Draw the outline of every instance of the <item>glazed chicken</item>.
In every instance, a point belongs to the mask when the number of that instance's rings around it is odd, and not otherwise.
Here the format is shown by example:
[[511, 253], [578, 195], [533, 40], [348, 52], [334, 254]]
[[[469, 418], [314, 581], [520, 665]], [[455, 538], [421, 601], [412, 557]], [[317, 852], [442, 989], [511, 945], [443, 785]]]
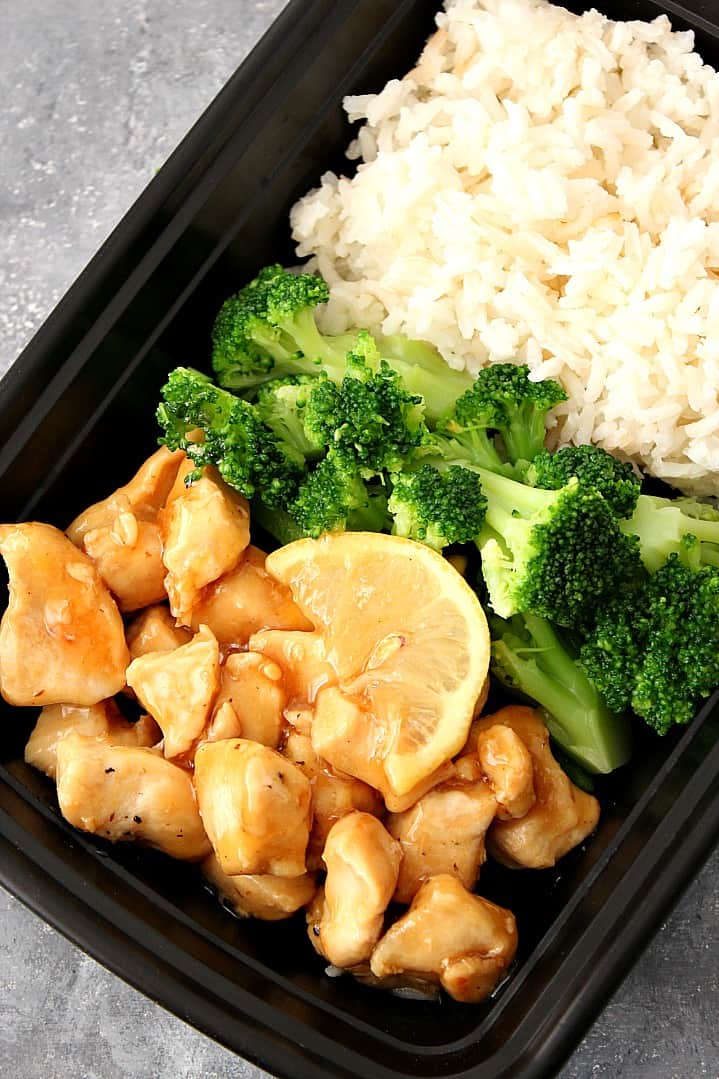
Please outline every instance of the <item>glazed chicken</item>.
[[535, 803], [534, 772], [531, 755], [518, 733], [508, 726], [495, 724], [478, 730], [476, 754], [484, 775], [497, 801], [497, 816], [500, 820], [520, 818], [526, 815]]
[[377, 978], [386, 978], [402, 974], [431, 983], [440, 983], [453, 998], [464, 1003], [476, 1003], [486, 998], [505, 974], [515, 955], [517, 944], [516, 922], [511, 912], [467, 891], [454, 876], [438, 875], [426, 881], [418, 891], [407, 913], [392, 925], [372, 952], [370, 969]]
[[183, 627], [178, 627], [168, 608], [162, 603], [145, 608], [128, 626], [126, 632], [127, 645], [132, 659], [153, 652], [170, 651], [189, 641], [193, 634]]
[[339, 819], [355, 810], [359, 810], [380, 817], [385, 809], [378, 793], [363, 782], [336, 770], [315, 753], [310, 737], [291, 730], [284, 745], [284, 754], [300, 768], [310, 781], [312, 788], [312, 800], [313, 820], [307, 852], [307, 865], [310, 870], [322, 868], [322, 856], [330, 829]]
[[172, 489], [158, 517], [163, 548], [163, 561], [167, 571], [164, 582], [173, 615], [182, 625], [190, 625], [194, 608], [204, 588], [235, 567], [249, 544], [249, 509], [247, 501], [225, 483], [214, 469], [207, 467], [201, 476], [188, 486], [185, 481], [195, 468], [193, 462], [185, 461], [181, 466]]
[[202, 864], [203, 874], [239, 917], [254, 917], [269, 921], [283, 920], [311, 902], [317, 889], [314, 874], [306, 873], [296, 877], [281, 877], [269, 874], [229, 876], [222, 871], [213, 853]]
[[202, 623], [209, 625], [223, 647], [245, 645], [253, 634], [265, 629], [308, 630], [312, 628], [293, 601], [289, 589], [270, 576], [265, 569], [266, 555], [256, 547], [248, 546], [238, 564], [204, 589], [192, 608], [190, 623], [194, 629]]
[[238, 738], [201, 744], [195, 755], [195, 785], [203, 821], [222, 871], [229, 875], [250, 874], [271, 874], [284, 877], [300, 877], [306, 870], [305, 857], [311, 822], [311, 789], [309, 781], [298, 767], [274, 750], [248, 740]]
[[127, 669], [127, 684], [135, 693], [145, 709], [154, 717], [163, 733], [163, 750], [166, 757], [171, 758], [187, 753], [204, 730], [210, 714], [210, 710], [219, 689], [220, 681], [219, 646], [210, 630], [203, 626], [191, 641], [169, 652], [151, 652], [139, 657], [131, 662]]
[[138, 840], [179, 859], [200, 860], [211, 851], [199, 813], [191, 778], [187, 772], [170, 762], [154, 749], [106, 745], [92, 737], [71, 733], [62, 738], [57, 747], [57, 783], [58, 799], [63, 816], [75, 827], [113, 841]]
[[101, 577], [115, 597], [122, 611], [133, 611], [163, 600], [165, 596], [162, 551], [158, 514], [173, 484], [184, 455], [162, 448], [144, 463], [131, 481], [105, 500], [92, 506], [72, 522], [67, 531], [68, 536], [92, 558]]
[[251, 740], [273, 748], [278, 748], [284, 728], [283, 712], [286, 700], [282, 671], [275, 662], [260, 654], [252, 652], [230, 653], [221, 669], [220, 689], [214, 704], [212, 719], [204, 737], [208, 741], [239, 737]]
[[344, 816], [332, 826], [328, 836], [323, 857], [327, 870], [325, 883], [308, 912], [308, 934], [316, 949], [331, 963], [339, 967], [352, 967], [368, 959], [382, 931], [385, 911], [395, 890], [401, 857], [401, 849], [375, 816], [357, 811]]
[[479, 721], [479, 734], [499, 723], [514, 730], [525, 744], [532, 760], [536, 801], [525, 815], [517, 819], [497, 820], [488, 834], [488, 849], [492, 856], [509, 867], [545, 868], [553, 866], [561, 857], [584, 840], [595, 828], [598, 822], [600, 809], [597, 799], [576, 787], [564, 772], [551, 753], [547, 728], [536, 711], [527, 707], [511, 705]]
[[106, 745], [115, 745], [149, 747], [156, 745], [163, 735], [150, 715], [143, 715], [134, 724], [123, 717], [114, 701], [110, 699], [91, 706], [81, 706], [57, 704], [48, 706], [42, 710], [26, 745], [24, 758], [27, 763], [42, 771], [52, 779], [56, 778], [57, 746], [67, 734], [74, 732], [92, 737]]
[[424, 881], [439, 874], [452, 874], [467, 888], [473, 888], [485, 859], [485, 836], [497, 810], [497, 802], [490, 788], [484, 780], [479, 762], [475, 757], [463, 757], [456, 764], [453, 778], [430, 791], [404, 812], [387, 816], [387, 830], [401, 844], [402, 860], [394, 899], [401, 903], [409, 904]]
[[9, 703], [22, 706], [68, 703], [89, 706], [114, 695], [123, 687], [128, 657], [123, 625], [117, 606], [89, 557], [57, 529], [49, 525], [33, 522], [0, 526], [0, 550], [9, 571], [9, 603], [0, 625], [0, 692]]

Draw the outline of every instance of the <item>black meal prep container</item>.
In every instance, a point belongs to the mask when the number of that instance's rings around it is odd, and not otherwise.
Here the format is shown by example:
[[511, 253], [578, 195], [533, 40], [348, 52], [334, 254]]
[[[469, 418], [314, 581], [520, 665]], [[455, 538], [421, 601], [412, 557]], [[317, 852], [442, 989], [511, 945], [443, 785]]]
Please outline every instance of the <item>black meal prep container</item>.
[[[520, 934], [519, 955], [509, 980], [483, 1006], [408, 1001], [358, 985], [349, 977], [329, 979], [306, 939], [301, 919], [272, 924], [235, 920], [206, 891], [197, 869], [146, 851], [109, 846], [73, 830], [60, 819], [51, 782], [22, 763], [23, 747], [34, 716], [2, 704], [0, 748], [0, 883], [101, 962], [187, 1021], [279, 1076], [303, 1079], [322, 1077], [533, 1077], [552, 1074], [579, 1038], [719, 836], [719, 711], [715, 695], [690, 726], [664, 742], [647, 737], [629, 764], [600, 785], [603, 814], [597, 834], [552, 871], [512, 873], [486, 865], [481, 892], [516, 911]], [[351, 135], [340, 105], [344, 94], [377, 89], [411, 67], [434, 23], [435, 0], [294, 0], [176, 151], [26, 349], [0, 387], [0, 486], [3, 520], [38, 518], [63, 526], [82, 508], [125, 480], [155, 445], [154, 404], [167, 371], [177, 364], [207, 365], [210, 324], [223, 298], [269, 260], [293, 261], [287, 218], [289, 206], [329, 168], [348, 169], [342, 153]], [[609, 16], [651, 18], [665, 10], [678, 28], [694, 27], [698, 48], [709, 63], [719, 64], [719, 4], [697, 0], [694, 11], [667, 0], [601, 4]]]

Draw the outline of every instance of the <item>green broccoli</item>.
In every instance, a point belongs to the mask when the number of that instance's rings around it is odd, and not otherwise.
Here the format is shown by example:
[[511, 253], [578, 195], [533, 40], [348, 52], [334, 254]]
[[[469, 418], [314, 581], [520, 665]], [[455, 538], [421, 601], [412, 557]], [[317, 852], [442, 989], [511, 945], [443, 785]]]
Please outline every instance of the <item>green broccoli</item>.
[[400, 377], [381, 359], [377, 367], [371, 366], [374, 341], [368, 336], [359, 338], [363, 351], [349, 353], [347, 359], [347, 373], [339, 384], [327, 379], [321, 380], [311, 391], [306, 401], [303, 419], [306, 431], [311, 439], [353, 459], [368, 478], [385, 470], [400, 470], [409, 455], [427, 439], [427, 431], [423, 418], [422, 398], [406, 391]]
[[525, 472], [524, 479], [530, 486], [553, 490], [563, 488], [572, 477], [576, 477], [580, 484], [591, 487], [598, 491], [610, 505], [617, 517], [623, 518], [630, 517], [634, 511], [641, 488], [641, 480], [634, 471], [631, 465], [618, 459], [603, 449], [592, 445], [565, 446], [554, 452], [543, 449], [532, 460]]
[[[321, 277], [309, 274], [293, 274], [276, 264], [262, 269], [257, 277], [224, 303], [214, 324], [212, 361], [219, 383], [230, 390], [245, 391], [273, 378], [316, 373], [321, 369], [334, 382], [341, 382], [347, 372], [347, 354], [364, 348], [358, 341], [359, 331], [337, 336], [323, 335], [318, 328], [314, 316], [315, 308], [329, 298], [329, 290]], [[437, 418], [471, 383], [471, 378], [464, 373], [451, 370], [437, 351], [427, 344], [399, 338], [388, 338], [378, 341], [377, 366], [381, 355], [400, 376], [408, 393], [422, 395], [429, 418]]]
[[626, 718], [611, 711], [598, 691], [579, 665], [571, 647], [544, 618], [526, 613], [506, 621], [491, 615], [489, 619], [491, 635], [491, 673], [508, 689], [541, 706], [550, 734], [568, 755], [592, 773], [607, 773], [625, 763], [630, 755], [630, 728]]
[[[197, 466], [196, 476], [206, 464], [214, 465], [224, 480], [249, 499], [259, 492], [269, 507], [283, 507], [295, 497], [303, 472], [303, 462], [294, 447], [282, 441], [262, 423], [252, 405], [215, 385], [210, 378], [191, 368], [176, 368], [170, 375], [162, 391], [163, 398], [157, 410], [157, 420], [165, 432], [160, 441], [171, 450], [182, 448]], [[200, 439], [194, 433], [202, 431]]]
[[593, 619], [596, 608], [617, 592], [633, 586], [643, 575], [636, 539], [623, 534], [610, 507], [596, 490], [581, 486], [575, 478], [557, 492], [530, 487], [501, 475], [479, 469], [483, 490], [488, 501], [485, 524], [479, 539], [483, 575], [494, 611], [505, 619], [518, 612], [539, 614], [562, 626], [580, 629]]
[[325, 448], [325, 441], [316, 439], [307, 431], [304, 420], [307, 401], [312, 391], [322, 383], [327, 381], [325, 376], [318, 374], [288, 376], [282, 379], [274, 379], [265, 383], [258, 388], [254, 402], [257, 414], [264, 424], [271, 429], [282, 442], [291, 445], [303, 459], [309, 461], [317, 460], [323, 455]]
[[532, 381], [529, 376], [529, 368], [525, 365], [503, 363], [488, 366], [480, 371], [471, 388], [458, 398], [450, 412], [444, 416], [438, 425], [438, 429], [461, 441], [465, 440], [471, 449], [474, 439], [478, 439], [480, 452], [485, 450], [486, 429], [495, 429], [501, 437], [509, 463], [514, 465], [521, 461], [530, 461], [543, 449], [546, 432], [546, 415], [554, 407], [568, 398], [560, 383], [553, 380]]
[[673, 500], [658, 496], [642, 495], [638, 498], [635, 511], [629, 519], [621, 522], [622, 529], [628, 534], [638, 538], [642, 560], [649, 571], [654, 572], [665, 563], [671, 553], [680, 553], [684, 536], [693, 535], [700, 543], [700, 561], [705, 564], [716, 565], [719, 558], [719, 513], [710, 506], [687, 499]]
[[292, 274], [276, 264], [263, 268], [254, 280], [224, 302], [215, 321], [212, 333], [212, 365], [221, 386], [238, 391], [253, 387], [271, 378], [281, 378], [293, 374], [316, 373], [320, 366], [343, 364], [346, 351], [353, 343], [353, 336], [335, 341], [320, 334], [314, 319], [315, 306], [327, 301], [329, 294], [326, 284], [321, 277], [309, 274]]
[[355, 463], [345, 456], [331, 449], [312, 471], [308, 473], [300, 485], [296, 497], [286, 510], [304, 535], [316, 538], [326, 532], [350, 530], [382, 531], [388, 522], [386, 493], [381, 484], [369, 484], [364, 481]]
[[614, 706], [631, 708], [660, 734], [665, 734], [674, 724], [685, 724], [691, 720], [700, 701], [709, 696], [719, 684], [719, 569], [701, 564], [700, 543], [688, 535], [661, 567], [648, 578], [637, 593], [618, 596], [598, 613], [596, 624], [581, 647], [581, 661], [589, 676]]
[[472, 542], [478, 537], [483, 524], [487, 501], [483, 494], [479, 475], [456, 465], [441, 471], [425, 463], [415, 471], [391, 475], [393, 487], [387, 509], [393, 518], [392, 534], [420, 541], [439, 551], [450, 544]]

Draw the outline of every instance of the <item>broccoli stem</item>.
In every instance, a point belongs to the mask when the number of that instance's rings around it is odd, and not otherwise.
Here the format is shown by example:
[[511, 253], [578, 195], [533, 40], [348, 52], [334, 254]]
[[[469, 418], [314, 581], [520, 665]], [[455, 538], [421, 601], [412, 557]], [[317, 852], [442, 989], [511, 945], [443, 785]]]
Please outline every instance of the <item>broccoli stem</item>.
[[256, 497], [252, 500], [251, 509], [251, 519], [253, 524], [257, 524], [283, 546], [303, 537], [305, 533], [289, 513], [281, 509], [270, 509], [260, 498]]
[[501, 431], [508, 457], [511, 462], [526, 461], [531, 461], [543, 447], [546, 435], [545, 413], [534, 409], [527, 408], [520, 411], [520, 416]]
[[591, 773], [608, 773], [626, 762], [630, 754], [630, 733], [627, 718], [612, 713], [593, 684], [570, 654], [549, 622], [538, 616], [525, 614], [508, 622], [492, 618], [492, 630], [497, 635], [492, 645], [492, 669], [497, 678], [510, 689], [521, 693], [541, 706], [550, 733], [563, 750]]

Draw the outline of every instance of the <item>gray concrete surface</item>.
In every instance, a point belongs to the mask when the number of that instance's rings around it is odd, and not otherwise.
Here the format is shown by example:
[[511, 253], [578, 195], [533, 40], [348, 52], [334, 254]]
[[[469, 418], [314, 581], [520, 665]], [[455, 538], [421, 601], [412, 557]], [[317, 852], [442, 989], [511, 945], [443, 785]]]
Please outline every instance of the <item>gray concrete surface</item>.
[[[283, 0], [26, 0], [23, 5], [0, 1], [0, 375], [8, 366], [157, 168], [279, 10]], [[153, 1004], [85, 956], [0, 889], [0, 1078], [5, 1079], [256, 1079], [262, 1074]], [[687, 1079], [719, 1077], [719, 853], [714, 856], [561, 1073], [561, 1079]]]

